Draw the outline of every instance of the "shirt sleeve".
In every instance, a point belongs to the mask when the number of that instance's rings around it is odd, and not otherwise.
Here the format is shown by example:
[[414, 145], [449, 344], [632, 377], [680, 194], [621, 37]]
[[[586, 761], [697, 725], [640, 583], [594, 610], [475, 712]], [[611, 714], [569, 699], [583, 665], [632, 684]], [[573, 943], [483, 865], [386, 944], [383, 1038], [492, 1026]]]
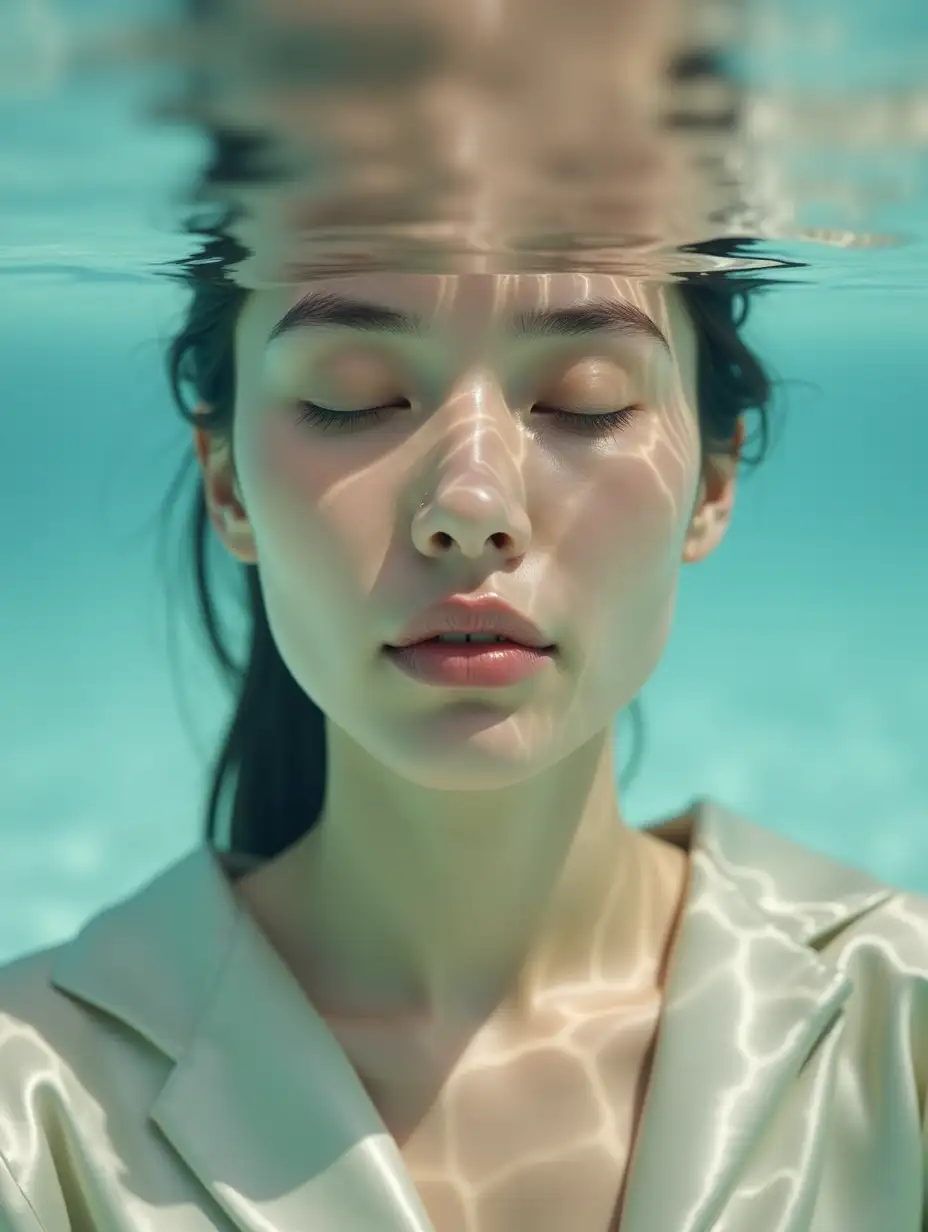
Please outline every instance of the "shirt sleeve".
[[[0, 1232], [51, 1232], [40, 1221], [28, 1199], [14, 1178], [10, 1169], [5, 1160], [0, 1155]], [[59, 1232], [68, 1232], [65, 1228]]]
[[922, 1205], [921, 1232], [928, 1232], [928, 1099], [923, 1089], [922, 1094], [923, 1119], [922, 1126], [922, 1143], [921, 1147], [922, 1169]]
[[918, 1078], [918, 1094], [921, 1112], [922, 1209], [921, 1222], [921, 1232], [928, 1232], [928, 988], [924, 983], [920, 986], [918, 995], [921, 1012], [916, 1015], [917, 1028], [914, 1053]]

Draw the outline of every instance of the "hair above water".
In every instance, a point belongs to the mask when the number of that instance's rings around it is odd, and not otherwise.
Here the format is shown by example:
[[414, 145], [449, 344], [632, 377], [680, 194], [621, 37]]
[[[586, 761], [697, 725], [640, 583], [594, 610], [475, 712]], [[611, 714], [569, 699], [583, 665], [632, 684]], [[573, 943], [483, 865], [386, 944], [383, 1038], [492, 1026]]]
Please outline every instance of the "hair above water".
[[[218, 848], [271, 858], [296, 841], [314, 822], [323, 807], [326, 779], [326, 736], [324, 715], [296, 682], [278, 652], [268, 622], [256, 566], [236, 565], [243, 587], [241, 601], [246, 647], [244, 662], [235, 661], [230, 634], [220, 619], [217, 592], [208, 554], [211, 530], [201, 478], [197, 473], [188, 515], [183, 566], [192, 576], [196, 616], [211, 653], [233, 692], [233, 711], [211, 768], [204, 817], [204, 839]], [[757, 467], [767, 453], [772, 383], [758, 358], [741, 334], [754, 296], [773, 283], [768, 277], [714, 272], [684, 275], [678, 287], [696, 334], [698, 415], [704, 467], [714, 455], [730, 450], [739, 420], [751, 411], [759, 417], [759, 447], [752, 457], [741, 456], [741, 466]], [[171, 391], [179, 413], [189, 425], [206, 426], [192, 408], [201, 401], [210, 404], [209, 431], [230, 434], [234, 415], [235, 365], [234, 337], [237, 319], [249, 293], [230, 278], [229, 269], [247, 255], [228, 232], [229, 217], [209, 225], [187, 224], [200, 239], [199, 249], [169, 272], [188, 287], [189, 297], [182, 326], [168, 347], [167, 366]], [[746, 256], [755, 242], [749, 239], [732, 239], [691, 246], [688, 250], [719, 256]], [[638, 771], [644, 724], [637, 697], [627, 711], [636, 735], [635, 751], [620, 779], [621, 785]], [[168, 492], [161, 512], [169, 512], [194, 459], [190, 454]]]

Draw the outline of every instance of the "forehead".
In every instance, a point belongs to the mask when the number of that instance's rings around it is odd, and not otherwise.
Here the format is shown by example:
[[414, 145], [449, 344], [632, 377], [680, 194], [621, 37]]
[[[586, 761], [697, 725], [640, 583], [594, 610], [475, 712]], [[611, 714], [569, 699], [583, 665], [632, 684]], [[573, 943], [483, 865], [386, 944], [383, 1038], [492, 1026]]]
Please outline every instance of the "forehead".
[[685, 372], [690, 370], [695, 354], [695, 337], [678, 288], [672, 284], [602, 273], [504, 274], [474, 273], [442, 274], [415, 274], [369, 272], [254, 290], [239, 322], [241, 339], [248, 349], [262, 346], [284, 314], [310, 293], [331, 294], [401, 312], [421, 321], [428, 334], [478, 342], [486, 336], [496, 336], [521, 313], [579, 307], [597, 301], [613, 301], [633, 305], [656, 324], [668, 341], [675, 360]]

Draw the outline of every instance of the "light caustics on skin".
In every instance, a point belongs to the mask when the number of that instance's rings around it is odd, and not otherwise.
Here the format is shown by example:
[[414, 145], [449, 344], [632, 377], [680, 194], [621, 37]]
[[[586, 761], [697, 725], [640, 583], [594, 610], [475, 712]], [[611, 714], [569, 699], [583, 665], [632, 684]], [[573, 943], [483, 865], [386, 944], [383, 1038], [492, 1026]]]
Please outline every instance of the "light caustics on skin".
[[[357, 656], [346, 658], [345, 647], [384, 644], [410, 611], [445, 592], [422, 562], [442, 558], [433, 527], [452, 514], [476, 545], [446, 577], [450, 587], [467, 575], [475, 589], [488, 577], [481, 528], [487, 519], [527, 549], [518, 584], [518, 604], [532, 618], [581, 623], [565, 641], [571, 673], [550, 684], [545, 703], [495, 714], [493, 724], [474, 707], [471, 739], [460, 725], [454, 752], [433, 727], [432, 770], [408, 759], [387, 735], [387, 711], [399, 703], [432, 720], [433, 702], [421, 698], [369, 699], [364, 742], [392, 765], [451, 790], [491, 785], [492, 749], [520, 776], [538, 762], [538, 750], [577, 748], [634, 696], [660, 653], [695, 488], [698, 457], [692, 390], [681, 387], [681, 363], [667, 364], [656, 347], [638, 367], [661, 395], [659, 407], [645, 407], [629, 427], [603, 442], [583, 439], [541, 422], [537, 433], [507, 406], [493, 373], [459, 364], [466, 373], [425, 416], [400, 408], [383, 423], [342, 437], [302, 431], [286, 413], [245, 416], [243, 466], [259, 472], [250, 487], [267, 491], [252, 502], [258, 539], [265, 509], [279, 527], [268, 534], [265, 573], [271, 611], [297, 676], [335, 719], [350, 729], [359, 721], [349, 705], [360, 682]], [[607, 276], [363, 278], [329, 284], [362, 299], [413, 304], [435, 329], [461, 319], [473, 329], [477, 356], [514, 311], [613, 296], [638, 305], [661, 324], [675, 350], [692, 348], [679, 307], [671, 310], [662, 291]], [[244, 343], [242, 406], [260, 405], [269, 395], [249, 378], [260, 362], [260, 329]], [[302, 396], [302, 380], [292, 382], [286, 396]], [[326, 578], [338, 579], [333, 594], [325, 596]], [[415, 550], [404, 549], [401, 536], [409, 534]], [[271, 400], [286, 401], [278, 383]], [[345, 633], [334, 640], [326, 631], [334, 627]], [[260, 323], [276, 316], [270, 306]]]
[[[693, 332], [669, 289], [607, 275], [365, 275], [255, 296], [239, 324], [237, 460], [246, 515], [238, 542], [243, 558], [259, 558], [269, 619], [284, 661], [332, 722], [329, 815], [302, 848], [316, 859], [267, 881], [254, 903], [272, 935], [281, 885], [301, 895], [300, 937], [325, 936], [325, 953], [298, 952], [335, 1030], [398, 1139], [433, 1218], [480, 1218], [480, 1227], [505, 1226], [505, 1210], [554, 1184], [591, 1217], [607, 1217], [635, 1115], [634, 1075], [649, 1053], [660, 1000], [653, 973], [673, 929], [683, 858], [658, 857], [633, 831], [616, 830], [612, 721], [653, 671], [667, 638], [680, 563], [711, 551], [712, 535], [696, 529], [700, 477]], [[500, 699], [481, 692], [469, 700], [410, 684], [378, 662], [379, 648], [414, 611], [453, 589], [498, 589], [553, 635], [563, 653], [557, 669]], [[373, 987], [393, 959], [418, 948], [409, 998], [466, 996], [468, 974], [497, 981], [501, 1008], [476, 1035], [451, 1018], [438, 1029], [351, 1019], [352, 988]], [[266, 347], [268, 332], [307, 289], [383, 305], [423, 320], [423, 336], [388, 340], [342, 329], [297, 330]], [[528, 954], [524, 918], [501, 927], [497, 888], [485, 880], [483, 911], [458, 898], [443, 866], [472, 888], [479, 861], [495, 849], [500, 883], [517, 854], [519, 825], [531, 842], [539, 886], [547, 877], [550, 926], [535, 920]], [[605, 300], [635, 305], [669, 342], [608, 332], [584, 339], [511, 339], [510, 324], [519, 316]], [[598, 438], [563, 429], [532, 408], [579, 369], [582, 392], [593, 361], [603, 381], [573, 404], [602, 410], [602, 388], [641, 405], [626, 427]], [[294, 403], [338, 393], [342, 409], [405, 398], [385, 419], [348, 434], [300, 425]], [[509, 1131], [512, 1099], [534, 1109], [537, 1140]], [[518, 802], [514, 814], [473, 816], [476, 791]], [[427, 813], [443, 801], [442, 838]], [[351, 903], [338, 901], [350, 869]], [[505, 1088], [494, 1097], [494, 1082], [505, 1066]], [[433, 919], [432, 936], [421, 939], [422, 919]], [[569, 830], [557, 810], [575, 809]]]

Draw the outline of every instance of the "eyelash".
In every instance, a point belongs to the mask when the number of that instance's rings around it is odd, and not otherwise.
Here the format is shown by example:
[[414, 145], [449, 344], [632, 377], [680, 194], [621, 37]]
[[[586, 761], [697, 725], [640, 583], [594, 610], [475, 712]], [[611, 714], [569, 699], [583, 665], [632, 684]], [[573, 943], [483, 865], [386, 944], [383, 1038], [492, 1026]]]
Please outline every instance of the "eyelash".
[[[393, 411], [401, 408], [393, 406], [377, 407], [350, 412], [334, 411], [308, 401], [301, 401], [297, 404], [302, 408], [298, 420], [318, 426], [323, 430], [333, 430], [337, 432], [350, 432], [355, 430], [359, 424], [377, 422]], [[560, 423], [572, 431], [588, 436], [602, 435], [627, 424], [638, 409], [638, 403], [597, 416], [563, 411], [556, 408], [544, 408]]]

